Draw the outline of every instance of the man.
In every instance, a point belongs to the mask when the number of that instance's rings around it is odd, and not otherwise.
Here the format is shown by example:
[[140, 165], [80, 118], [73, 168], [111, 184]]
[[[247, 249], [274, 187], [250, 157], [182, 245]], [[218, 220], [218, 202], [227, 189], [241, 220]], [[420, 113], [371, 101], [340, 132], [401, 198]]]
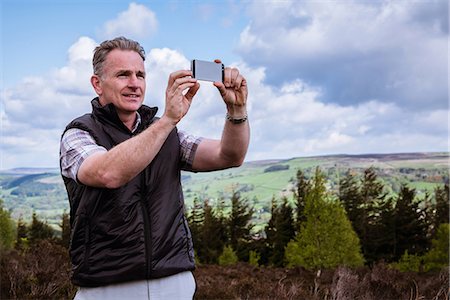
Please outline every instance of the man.
[[169, 299], [192, 298], [195, 290], [195, 281], [191, 272], [194, 268], [194, 261], [192, 240], [184, 213], [184, 203], [180, 179], [180, 171], [210, 171], [242, 165], [249, 143], [249, 129], [246, 107], [248, 90], [245, 78], [234, 68], [224, 68], [224, 82], [214, 82], [224, 101], [227, 111], [222, 137], [218, 140], [196, 137], [177, 130], [176, 125], [187, 113], [200, 86], [189, 70], [181, 70], [170, 74], [166, 91], [165, 110], [160, 118], [155, 117], [157, 109], [143, 105], [146, 87], [144, 62], [145, 56], [144, 50], [137, 42], [121, 37], [100, 44], [94, 51], [93, 64], [94, 72], [91, 78], [91, 83], [98, 97], [92, 100], [92, 112], [73, 120], [66, 128], [61, 141], [60, 159], [61, 171], [68, 194], [71, 208], [71, 239], [70, 254], [73, 268], [72, 281], [80, 287], [75, 299], [107, 298], [126, 299]]

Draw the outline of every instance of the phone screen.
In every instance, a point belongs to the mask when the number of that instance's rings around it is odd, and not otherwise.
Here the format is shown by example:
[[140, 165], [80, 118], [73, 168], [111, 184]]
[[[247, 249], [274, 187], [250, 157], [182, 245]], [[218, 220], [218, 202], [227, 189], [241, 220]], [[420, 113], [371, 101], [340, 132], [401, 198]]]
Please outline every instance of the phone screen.
[[223, 82], [223, 77], [224, 65], [218, 63], [206, 61], [198, 60], [192, 60], [191, 65], [191, 70], [193, 73], [193, 77], [199, 80], [202, 80], [216, 82]]

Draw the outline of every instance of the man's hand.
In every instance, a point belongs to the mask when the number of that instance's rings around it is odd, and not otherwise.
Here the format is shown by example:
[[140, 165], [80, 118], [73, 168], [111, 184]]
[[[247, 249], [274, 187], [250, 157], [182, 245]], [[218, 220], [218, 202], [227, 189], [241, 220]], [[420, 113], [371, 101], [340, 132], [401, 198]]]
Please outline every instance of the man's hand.
[[165, 111], [163, 117], [167, 117], [173, 125], [176, 125], [187, 113], [190, 107], [193, 98], [197, 92], [200, 86], [196, 79], [191, 77], [192, 72], [187, 70], [182, 70], [170, 74], [166, 91], [166, 100]]
[[[229, 114], [233, 116], [244, 113], [245, 115], [248, 91], [246, 79], [240, 74], [238, 69], [226, 67], [224, 71], [224, 82], [214, 82], [214, 84], [218, 89], [225, 103], [226, 103]], [[216, 58], [215, 63], [220, 63], [222, 62]]]

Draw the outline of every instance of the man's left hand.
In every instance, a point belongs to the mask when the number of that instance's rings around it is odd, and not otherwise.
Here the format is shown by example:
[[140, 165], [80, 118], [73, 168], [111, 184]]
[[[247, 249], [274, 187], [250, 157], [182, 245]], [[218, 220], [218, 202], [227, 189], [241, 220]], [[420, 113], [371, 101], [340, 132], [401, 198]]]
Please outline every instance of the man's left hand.
[[[224, 82], [214, 82], [214, 84], [218, 89], [221, 95], [229, 110], [231, 109], [238, 110], [245, 109], [247, 98], [248, 92], [246, 79], [240, 74], [238, 69], [234, 68], [226, 67], [224, 71]], [[221, 63], [221, 61], [216, 59], [215, 62], [217, 63]]]

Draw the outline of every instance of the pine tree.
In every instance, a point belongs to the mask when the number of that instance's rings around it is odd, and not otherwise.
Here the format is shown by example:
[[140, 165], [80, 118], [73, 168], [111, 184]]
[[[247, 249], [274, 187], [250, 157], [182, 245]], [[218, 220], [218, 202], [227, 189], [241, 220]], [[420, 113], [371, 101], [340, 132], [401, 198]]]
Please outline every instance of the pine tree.
[[358, 266], [363, 264], [363, 258], [361, 254], [359, 240], [350, 223], [343, 208], [339, 202], [329, 200], [330, 195], [326, 191], [324, 174], [317, 168], [310, 190], [306, 198], [305, 213], [306, 219], [295, 239], [288, 243], [286, 249], [285, 258], [289, 267], [296, 266], [302, 266], [309, 269], [318, 269], [335, 267], [340, 265], [353, 266]]
[[62, 216], [60, 225], [61, 229], [61, 245], [68, 249], [69, 248], [71, 231], [70, 220], [69, 214], [68, 213], [64, 211], [63, 215]]
[[[398, 238], [397, 235], [396, 221], [397, 216], [396, 211], [396, 198], [391, 197], [387, 199], [380, 205], [379, 210], [379, 214], [380, 214], [378, 223], [372, 227], [373, 232], [372, 236], [373, 240], [371, 249], [373, 253], [376, 253], [376, 260], [382, 260], [386, 262], [392, 262], [397, 260], [395, 253]], [[377, 232], [374, 232], [374, 228], [378, 228]]]
[[204, 215], [202, 205], [199, 200], [196, 196], [193, 201], [193, 206], [191, 211], [187, 218], [192, 237], [193, 242], [194, 246], [194, 249], [201, 249], [204, 247], [203, 244], [201, 237], [202, 237], [202, 226], [204, 219]]
[[264, 229], [265, 236], [264, 241], [264, 246], [260, 249], [261, 256], [260, 263], [265, 265], [269, 264], [270, 258], [272, 257], [274, 245], [276, 234], [275, 221], [277, 218], [278, 211], [277, 208], [277, 200], [273, 195], [271, 202], [271, 217], [266, 225]]
[[309, 183], [305, 176], [303, 172], [299, 169], [297, 172], [296, 177], [297, 181], [296, 182], [296, 186], [294, 190], [294, 197], [296, 205], [296, 221], [295, 228], [297, 232], [299, 231], [301, 224], [301, 223], [305, 221], [304, 211], [305, 205], [305, 198], [307, 194], [310, 187], [309, 188]]
[[381, 217], [380, 208], [385, 201], [387, 195], [384, 191], [384, 184], [379, 180], [373, 167], [372, 167], [365, 170], [360, 189], [363, 210], [361, 212], [362, 218], [360, 226], [356, 232], [358, 233], [361, 243], [363, 254], [369, 264], [376, 262], [380, 257], [379, 253], [377, 253], [380, 243], [380, 239], [383, 239], [384, 234], [383, 230], [385, 229], [381, 221]]
[[339, 199], [343, 205], [346, 211], [347, 215], [359, 237], [362, 235], [365, 210], [362, 197], [361, 198], [360, 188], [358, 183], [357, 178], [349, 169], [344, 177], [340, 179], [339, 186]]
[[275, 234], [273, 238], [273, 249], [272, 254], [270, 258], [270, 263], [275, 266], [280, 267], [284, 265], [284, 257], [285, 247], [289, 242], [295, 235], [295, 230], [293, 216], [293, 212], [291, 206], [290, 206], [286, 197], [284, 197], [282, 202], [280, 206], [276, 208], [275, 218], [274, 222], [275, 228]]
[[252, 226], [251, 221], [253, 213], [253, 209], [247, 203], [246, 199], [241, 199], [239, 192], [233, 192], [231, 202], [232, 207], [230, 216], [226, 222], [227, 223], [230, 246], [235, 250], [238, 257], [241, 261], [247, 261], [249, 249], [248, 248], [248, 243], [251, 238], [250, 233]]
[[23, 249], [28, 247], [28, 228], [27, 224], [23, 221], [22, 217], [19, 217], [17, 225], [16, 244], [15, 248], [16, 247], [18, 249]]
[[34, 212], [32, 216], [32, 222], [28, 230], [29, 236], [29, 241], [31, 245], [33, 245], [39, 240], [48, 239], [52, 239], [54, 235], [53, 229], [45, 222], [40, 221], [37, 216], [35, 212]]
[[449, 184], [447, 183], [442, 187], [437, 187], [434, 192], [435, 198], [435, 214], [433, 222], [434, 228], [438, 228], [440, 224], [445, 223], [449, 223], [449, 208], [450, 204], [449, 200]]
[[393, 252], [395, 260], [398, 260], [401, 256], [407, 250], [409, 254], [423, 254], [428, 247], [427, 238], [427, 225], [425, 221], [425, 216], [424, 212], [415, 201], [415, 189], [411, 189], [404, 185], [402, 185], [395, 207], [395, 242]]
[[201, 230], [201, 239], [202, 243], [201, 247], [197, 247], [197, 254], [201, 262], [208, 263], [217, 263], [219, 257], [222, 252], [223, 248], [227, 239], [226, 232], [226, 228], [221, 220], [216, 217], [211, 206], [209, 205], [208, 200], [205, 200], [203, 207], [204, 215], [204, 219], [203, 224]]

